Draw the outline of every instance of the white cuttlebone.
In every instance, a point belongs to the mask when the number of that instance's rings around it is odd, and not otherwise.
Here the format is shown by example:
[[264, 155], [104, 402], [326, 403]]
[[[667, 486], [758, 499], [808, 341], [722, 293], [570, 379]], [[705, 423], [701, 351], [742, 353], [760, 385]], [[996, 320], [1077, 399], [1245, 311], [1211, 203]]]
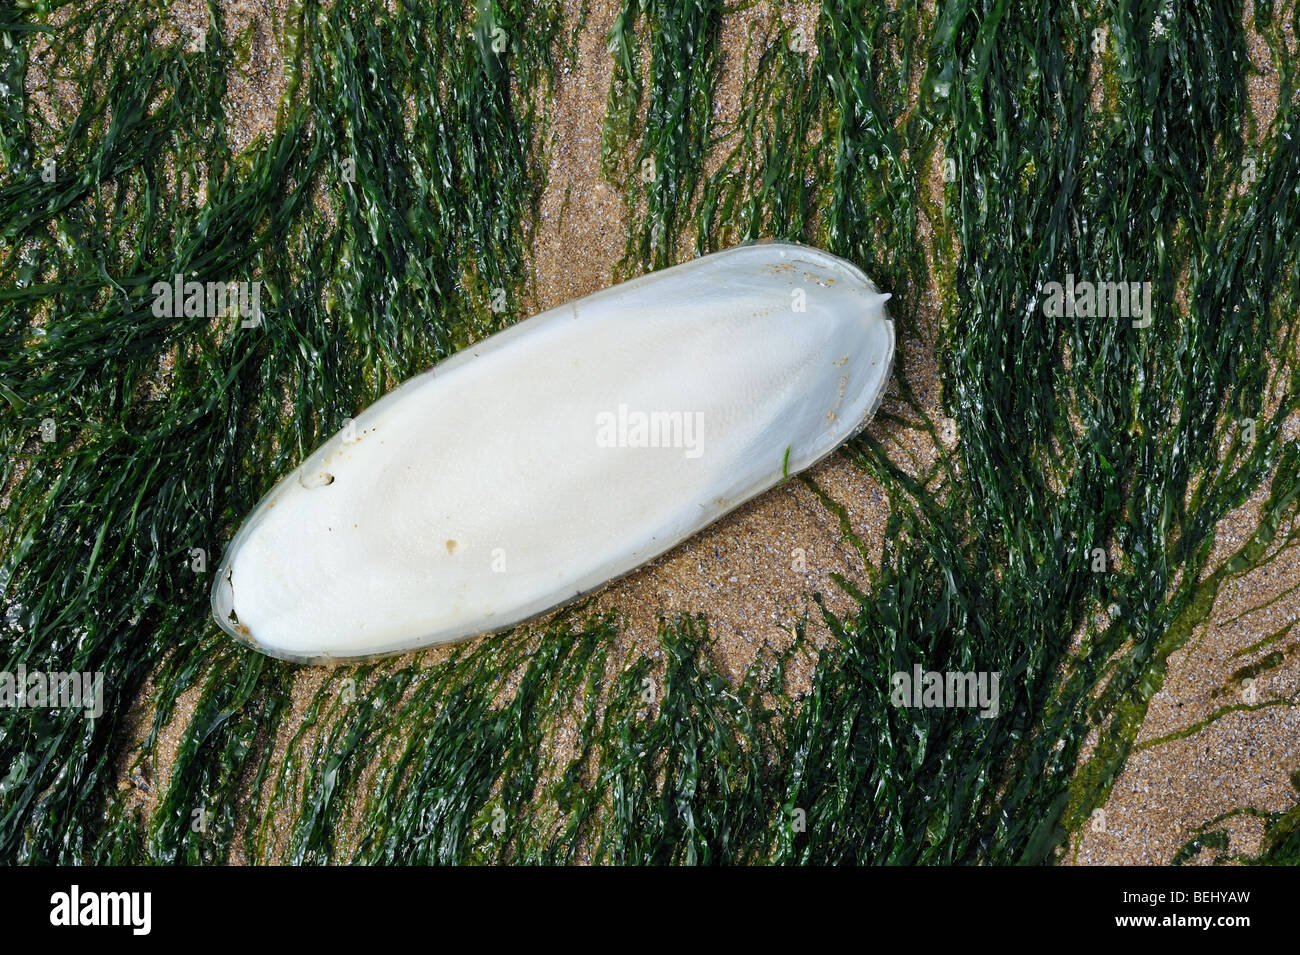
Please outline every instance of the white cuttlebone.
[[[883, 308], [887, 299], [856, 266], [819, 250], [782, 242], [737, 247], [638, 278], [527, 319], [464, 350], [385, 395], [324, 444], [264, 497], [226, 550], [211, 594], [214, 617], [231, 636], [277, 658], [318, 663], [373, 658], [508, 628], [583, 595], [664, 553], [741, 504], [818, 461], [867, 424], [886, 389], [894, 353], [894, 329]], [[641, 446], [637, 415], [676, 413], [681, 425], [703, 423], [698, 432], [660, 433], [670, 446]]]

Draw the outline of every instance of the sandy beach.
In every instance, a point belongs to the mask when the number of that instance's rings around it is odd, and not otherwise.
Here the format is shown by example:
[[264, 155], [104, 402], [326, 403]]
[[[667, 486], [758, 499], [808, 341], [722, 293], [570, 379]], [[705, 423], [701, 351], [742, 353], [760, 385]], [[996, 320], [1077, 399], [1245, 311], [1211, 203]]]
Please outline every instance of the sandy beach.
[[[1170, 659], [1164, 687], [1154, 696], [1135, 749], [1100, 814], [1061, 853], [1061, 861], [1087, 865], [1166, 864], [1200, 828], [1243, 805], [1271, 813], [1294, 807], [1298, 792], [1290, 777], [1300, 761], [1300, 633], [1286, 628], [1300, 619], [1300, 556], [1293, 548], [1223, 587], [1209, 620]], [[789, 646], [797, 622], [805, 619], [815, 646], [831, 638], [810, 593], [820, 593], [831, 610], [849, 614], [856, 603], [832, 578], [838, 574], [867, 588], [869, 563], [879, 565], [890, 505], [883, 487], [841, 453], [809, 471], [811, 480], [844, 508], [848, 522], [865, 546], [865, 557], [843, 536], [839, 519], [804, 482], [794, 481], [758, 498], [645, 568], [608, 586], [591, 600], [590, 612], [614, 614], [622, 624], [612, 669], [639, 654], [658, 656], [657, 628], [664, 615], [706, 614], [717, 667], [736, 682], [764, 652]], [[576, 28], [577, 62], [560, 65], [549, 105], [550, 130], [535, 150], [548, 164], [526, 287], [529, 312], [541, 311], [611, 285], [624, 252], [629, 214], [621, 186], [601, 174], [601, 134], [612, 71], [605, 40], [620, 7], [609, 0], [565, 0], [564, 37]], [[277, 107], [286, 88], [281, 30], [287, 0], [223, 0], [219, 5], [230, 31], [252, 30], [253, 62], [232, 64], [226, 110], [231, 139], [240, 148], [275, 128]], [[906, 377], [924, 413], [943, 430], [942, 386], [935, 355], [943, 322], [941, 293], [933, 281], [920, 309], [901, 326], [908, 336], [897, 374]], [[766, 26], [767, 8], [759, 5], [725, 15], [722, 31], [722, 73], [714, 108], [720, 130], [737, 116], [746, 86], [742, 57], [748, 35]], [[149, 787], [132, 784], [135, 749], [122, 758], [121, 785], [147, 811], [166, 786], [200, 683], [179, 701], [153, 755]], [[960, 448], [960, 434], [938, 448], [923, 431], [876, 420], [869, 431], [904, 471], [920, 479], [940, 455]], [[296, 671], [292, 711], [276, 731], [276, 764], [291, 744], [326, 673], [310, 666]], [[1260, 488], [1249, 503], [1217, 527], [1214, 567], [1252, 535], [1268, 488]], [[1264, 130], [1276, 111], [1277, 83], [1257, 36], [1248, 41], [1259, 74], [1249, 85], [1252, 111]], [[1231, 853], [1257, 853], [1265, 824], [1254, 814], [1227, 818]], [[197, 30], [207, 22], [203, 0], [184, 0], [171, 5], [177, 33]], [[813, 37], [819, 7], [802, 2], [781, 7], [781, 20]], [[148, 691], [135, 709], [135, 746], [140, 747], [153, 714]], [[1258, 672], [1242, 675], [1264, 640], [1280, 633], [1268, 646], [1277, 659]], [[908, 418], [915, 415], [892, 385], [881, 411]], [[807, 682], [813, 661], [804, 658], [791, 675], [793, 689]], [[569, 725], [556, 734], [556, 749], [574, 746], [577, 728]], [[932, 196], [943, 196], [943, 182], [937, 164], [927, 187]], [[723, 136], [709, 157], [714, 167], [731, 144]], [[1291, 416], [1284, 438], [1300, 437], [1300, 418]], [[430, 665], [452, 651], [437, 648], [424, 654]], [[384, 665], [395, 669], [410, 662], [401, 657]], [[1214, 853], [1204, 852], [1192, 861], [1210, 863]], [[233, 862], [243, 861], [237, 839]], [[693, 254], [687, 242], [678, 256]]]

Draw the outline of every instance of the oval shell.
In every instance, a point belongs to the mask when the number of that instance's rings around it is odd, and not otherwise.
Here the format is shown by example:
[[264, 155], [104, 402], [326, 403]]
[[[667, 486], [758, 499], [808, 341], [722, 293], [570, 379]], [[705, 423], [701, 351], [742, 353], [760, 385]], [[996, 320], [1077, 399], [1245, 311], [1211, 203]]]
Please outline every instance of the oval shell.
[[650, 561], [748, 500], [818, 461], [866, 425], [882, 398], [894, 355], [894, 331], [881, 293], [857, 267], [822, 251], [781, 242], [733, 248], [623, 283], [523, 321], [462, 351], [390, 392], [326, 442], [266, 495], [242, 526], [222, 559], [211, 595], [215, 619], [233, 637], [281, 659], [318, 662], [373, 658], [505, 629], [572, 600]]

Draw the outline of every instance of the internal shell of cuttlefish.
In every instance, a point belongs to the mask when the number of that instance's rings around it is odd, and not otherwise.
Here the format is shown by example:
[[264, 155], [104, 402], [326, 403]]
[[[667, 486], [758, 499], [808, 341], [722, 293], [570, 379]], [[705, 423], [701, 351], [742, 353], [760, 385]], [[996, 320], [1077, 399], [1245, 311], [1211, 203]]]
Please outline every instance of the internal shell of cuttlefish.
[[211, 594], [217, 624], [237, 639], [277, 658], [313, 662], [368, 659], [506, 629], [586, 594], [664, 553], [733, 509], [821, 459], [865, 426], [881, 402], [894, 358], [894, 330], [881, 292], [855, 265], [822, 251], [791, 244], [767, 243], [729, 249], [620, 284], [530, 318], [456, 354], [377, 400], [270, 490], [242, 526], [224, 555]]

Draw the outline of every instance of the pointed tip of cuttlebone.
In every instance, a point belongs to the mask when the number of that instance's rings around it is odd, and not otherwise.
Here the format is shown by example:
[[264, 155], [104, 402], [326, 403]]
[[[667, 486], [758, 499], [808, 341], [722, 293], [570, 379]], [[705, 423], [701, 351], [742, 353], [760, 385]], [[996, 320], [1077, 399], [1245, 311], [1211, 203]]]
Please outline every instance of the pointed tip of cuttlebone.
[[882, 306], [892, 298], [892, 293], [882, 292], [878, 292], [867, 297], [867, 305], [873, 307], [878, 306]]

